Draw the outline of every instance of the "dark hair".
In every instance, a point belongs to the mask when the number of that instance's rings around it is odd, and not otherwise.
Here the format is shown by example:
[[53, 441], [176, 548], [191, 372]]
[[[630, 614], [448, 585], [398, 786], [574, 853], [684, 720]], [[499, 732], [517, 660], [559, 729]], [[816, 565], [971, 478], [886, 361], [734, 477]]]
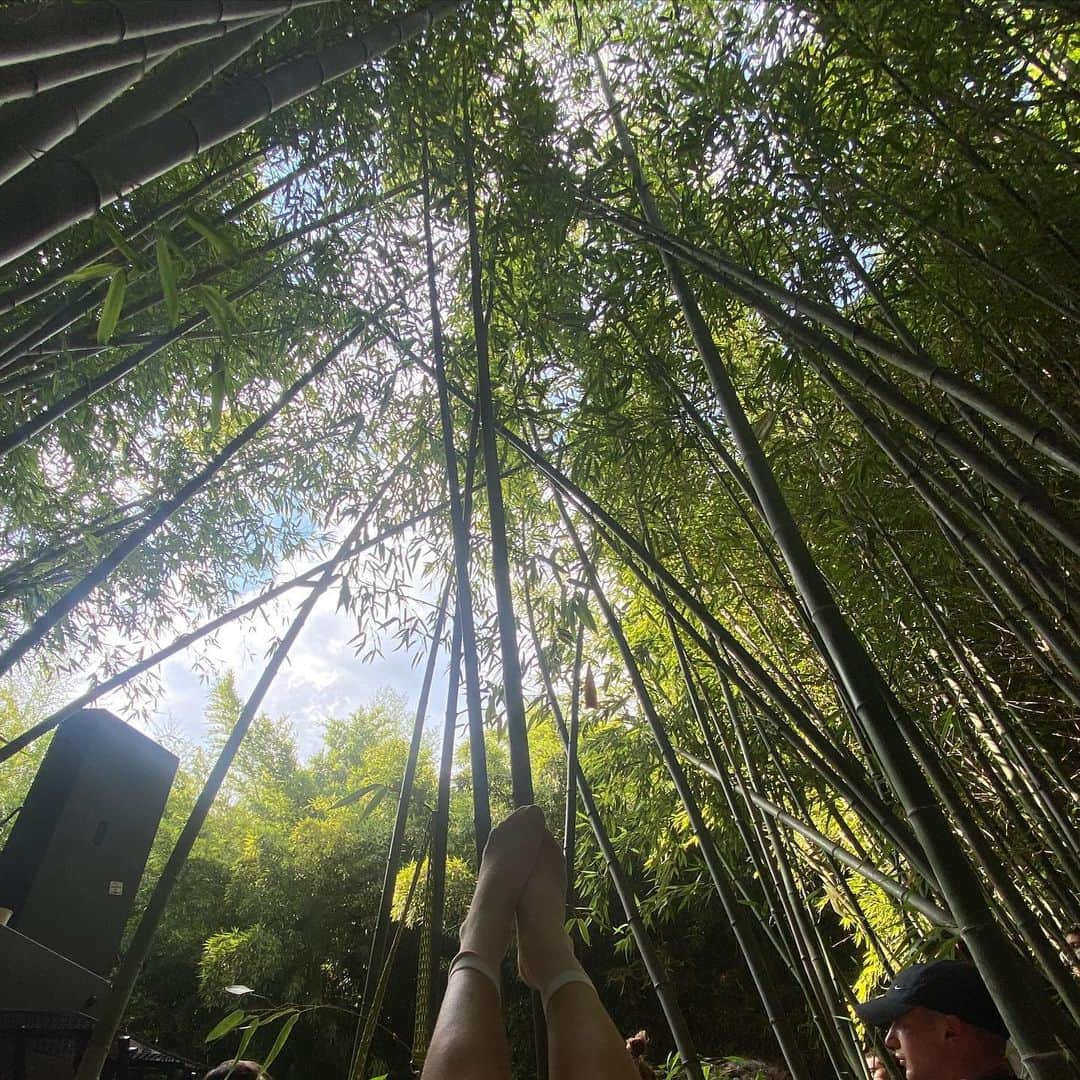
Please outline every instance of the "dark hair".
[[222, 1062], [204, 1075], [203, 1080], [257, 1080], [270, 1080], [269, 1076], [257, 1062], [249, 1060], [239, 1060], [231, 1059]]

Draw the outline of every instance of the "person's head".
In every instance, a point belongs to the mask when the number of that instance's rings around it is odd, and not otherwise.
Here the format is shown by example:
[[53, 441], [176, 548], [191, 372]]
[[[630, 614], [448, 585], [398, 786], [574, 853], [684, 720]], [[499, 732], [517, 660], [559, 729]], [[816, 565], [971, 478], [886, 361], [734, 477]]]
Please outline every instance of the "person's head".
[[1004, 1065], [1008, 1033], [994, 1002], [974, 965], [963, 961], [943, 960], [909, 967], [899, 973], [887, 992], [856, 1007], [857, 1014], [867, 1023], [886, 1029], [885, 1044], [905, 1070], [906, 1080], [956, 1080], [993, 1073]]
[[265, 1072], [257, 1062], [249, 1060], [225, 1060], [205, 1074], [202, 1080], [258, 1080], [270, 1080], [269, 1074]]

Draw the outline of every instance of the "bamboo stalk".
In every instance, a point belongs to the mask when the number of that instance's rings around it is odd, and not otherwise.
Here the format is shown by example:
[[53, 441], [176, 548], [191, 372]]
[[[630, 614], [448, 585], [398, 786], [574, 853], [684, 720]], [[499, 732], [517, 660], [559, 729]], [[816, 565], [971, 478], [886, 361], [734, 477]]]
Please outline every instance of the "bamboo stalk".
[[[361, 998], [360, 1013], [374, 1017], [382, 1002], [376, 994], [376, 976], [390, 960], [391, 956], [384, 956], [396, 883], [401, 864], [401, 857], [426, 719], [429, 698], [441, 641], [450, 593], [451, 579], [447, 578], [438, 607], [420, 691], [410, 744], [400, 788], [395, 820], [389, 844], [383, 883]], [[365, 1039], [353, 1058], [349, 1073], [350, 1080], [361, 1080], [365, 1076], [370, 1039]], [[421, 868], [417, 862], [417, 876]]]
[[[665, 267], [723, 408], [728, 424], [785, 560], [845, 684], [856, 712], [861, 714], [876, 751], [927, 856], [971, 954], [989, 988], [1024, 1059], [1036, 1080], [1055, 1080], [1068, 1074], [1069, 1066], [1056, 1036], [1068, 1027], [1056, 1010], [1034, 1009], [1026, 987], [1026, 966], [992, 916], [973, 868], [904, 740], [910, 729], [901, 733], [899, 716], [890, 705], [884, 685], [868, 654], [841, 614], [804, 541], [752, 429], [681, 269], [666, 255]], [[619, 140], [647, 219], [660, 226], [659, 218], [599, 59], [594, 57]]]
[[[622, 866], [597, 807], [591, 789], [579, 762], [576, 771], [576, 786], [585, 812], [623, 910], [627, 925], [665, 1017], [682, 1066], [690, 1080], [704, 1080], [704, 1074], [673, 984], [665, 969], [642, 919], [632, 883]], [[544, 661], [531, 604], [526, 603], [526, 617], [549, 706], [565, 749], [569, 752], [569, 734], [547, 665]]]
[[455, 611], [451, 643], [448, 688], [442, 735], [435, 814], [432, 821], [431, 887], [432, 891], [430, 931], [433, 937], [432, 954], [428, 977], [427, 997], [429, 1002], [427, 1022], [423, 1034], [423, 1053], [417, 1054], [414, 1047], [414, 1062], [420, 1066], [430, 1040], [435, 1020], [441, 1004], [441, 961], [445, 954], [444, 939], [445, 885], [451, 788], [462, 653], [462, 637], [459, 620]]
[[[289, 60], [261, 75], [240, 75], [225, 86], [138, 129], [138, 137], [126, 136], [116, 141], [109, 140], [70, 161], [53, 163], [49, 169], [31, 168], [0, 193], [0, 266], [26, 252], [78, 221], [92, 215], [115, 199], [253, 125], [282, 108], [406, 42], [457, 10], [461, 0], [436, 0], [398, 19], [387, 20], [318, 53]], [[194, 6], [203, 0], [186, 0]]]
[[243, 25], [247, 21], [233, 21], [207, 26], [196, 26], [103, 46], [62, 54], [26, 64], [0, 67], [0, 103], [36, 97], [60, 86], [106, 72], [131, 63], [144, 62], [154, 57], [219, 37]]
[[54, 3], [27, 11], [8, 9], [0, 14], [0, 65], [29, 62], [63, 54], [189, 28], [289, 13], [296, 8], [322, 3], [327, 0], [158, 0], [154, 4], [95, 0], [81, 5]]
[[143, 61], [126, 65], [90, 78], [84, 82], [60, 88], [38, 99], [6, 106], [0, 112], [0, 126], [5, 132], [5, 142], [0, 148], [0, 186], [45, 156], [51, 149], [64, 142], [92, 117], [100, 112], [131, 87], [165, 58], [156, 56]]
[[[470, 551], [469, 538], [469, 516], [461, 496], [454, 436], [454, 424], [447, 386], [444, 339], [438, 296], [437, 273], [432, 235], [430, 178], [427, 141], [425, 137], [423, 144], [423, 176], [422, 183], [426, 273], [432, 336], [433, 374], [438, 394], [441, 433], [454, 553], [456, 592], [455, 627], [460, 636], [465, 675], [475, 836], [478, 868], [491, 826], [484, 731], [472, 594], [469, 576]], [[476, 459], [470, 437], [469, 471], [473, 469]]]
[[92, 150], [98, 143], [107, 140], [116, 145], [121, 138], [163, 116], [195, 94], [242, 57], [262, 38], [281, 22], [285, 15], [280, 14], [232, 29], [220, 39], [183, 52], [163, 65], [142, 81], [120, 100], [100, 112], [88, 123], [81, 125], [74, 134], [57, 148], [56, 155], [75, 155]]
[[465, 168], [470, 276], [470, 296], [477, 368], [477, 399], [491, 538], [492, 564], [502, 668], [507, 731], [509, 740], [514, 806], [528, 805], [534, 802], [520, 665], [509, 563], [504, 502], [499, 478], [500, 466], [496, 440], [495, 417], [487, 326], [483, 299], [481, 257], [477, 214], [473, 135], [466, 105], [465, 120]]

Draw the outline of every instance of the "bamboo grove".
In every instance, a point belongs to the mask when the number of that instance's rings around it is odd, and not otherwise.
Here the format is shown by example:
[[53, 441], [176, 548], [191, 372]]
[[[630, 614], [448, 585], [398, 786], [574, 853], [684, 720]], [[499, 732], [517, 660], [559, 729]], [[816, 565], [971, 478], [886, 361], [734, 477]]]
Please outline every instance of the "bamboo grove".
[[[46, 670], [90, 689], [0, 748], [7, 763], [73, 710], [121, 687], [145, 705], [157, 664], [284, 600], [291, 612], [132, 933], [79, 1076], [97, 1077], [188, 854], [269, 686], [316, 604], [336, 602], [355, 624], [358, 662], [383, 639], [424, 653], [424, 680], [363, 990], [349, 1077], [363, 1078], [388, 980], [416, 983], [414, 1059], [420, 1062], [438, 1002], [454, 739], [467, 740], [476, 850], [491, 824], [484, 734], [507, 742], [514, 803], [533, 801], [529, 734], [554, 727], [564, 747], [569, 916], [627, 944], [655, 987], [685, 1077], [703, 1077], [710, 1037], [663, 966], [680, 905], [718, 905], [742, 956], [739, 980], [772, 1029], [772, 1054], [797, 1078], [863, 1075], [863, 1040], [848, 1006], [906, 963], [965, 950], [988, 981], [1029, 1077], [1076, 1076], [1080, 995], [1064, 934], [1080, 922], [1080, 852], [1076, 832], [1080, 631], [1076, 602], [1080, 452], [1077, 8], [1066, 0], [1018, 8], [977, 0], [901, 5], [846, 0], [403, 4], [365, 1], [92, 3], [0, 7], [0, 531], [0, 673]], [[405, 824], [428, 708], [440, 717], [438, 795], [423, 842], [406, 839]], [[408, 858], [416, 864], [404, 909], [423, 912], [419, 972], [393, 967], [402, 931], [390, 904]], [[428, 700], [437, 666], [450, 667], [449, 701]]]

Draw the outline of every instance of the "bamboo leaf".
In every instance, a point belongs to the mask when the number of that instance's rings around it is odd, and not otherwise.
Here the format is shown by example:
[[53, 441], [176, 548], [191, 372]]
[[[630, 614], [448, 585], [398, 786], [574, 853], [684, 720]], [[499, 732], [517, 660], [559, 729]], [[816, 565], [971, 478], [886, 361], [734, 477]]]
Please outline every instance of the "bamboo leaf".
[[102, 216], [98, 218], [98, 222], [118, 251], [135, 267], [142, 267], [142, 258], [124, 237], [118, 227], [106, 217]]
[[205, 239], [219, 255], [227, 259], [233, 259], [238, 255], [238, 251], [232, 239], [223, 232], [192, 211], [188, 211], [184, 217], [185, 222]]
[[219, 356], [211, 373], [210, 389], [211, 393], [210, 410], [210, 431], [212, 435], [217, 433], [220, 427], [226, 388], [227, 372], [223, 357]]
[[159, 232], [156, 239], [155, 248], [158, 271], [167, 312], [171, 329], [175, 328], [179, 321], [179, 297], [177, 287], [177, 268], [166, 236]]
[[205, 1037], [204, 1042], [209, 1043], [215, 1041], [227, 1034], [239, 1025], [244, 1019], [247, 1014], [245, 1009], [237, 1009], [218, 1022]]
[[262, 1063], [263, 1069], [268, 1069], [280, 1053], [286, 1044], [300, 1016], [300, 1012], [295, 1012], [283, 1021], [271, 1049]]
[[230, 340], [233, 328], [240, 320], [234, 307], [230, 304], [222, 290], [218, 287], [204, 284], [196, 287], [196, 291], [215, 324], [226, 340]]
[[108, 343], [116, 329], [120, 316], [127, 288], [127, 274], [121, 267], [113, 273], [109, 289], [102, 307], [97, 330], [97, 342], [103, 345]]
[[773, 410], [768, 410], [756, 421], [751, 425], [758, 442], [762, 444], [767, 440], [775, 425], [777, 418], [777, 413]]
[[389, 789], [381, 785], [365, 807], [360, 816], [360, 821], [366, 820], [388, 795]]
[[64, 276], [63, 281], [76, 282], [88, 281], [111, 276], [116, 273], [119, 268], [115, 263], [96, 263]]
[[249, 1025], [244, 1032], [235, 1055], [235, 1060], [239, 1060], [243, 1059], [248, 1046], [259, 1026], [260, 1022], [258, 1018], [251, 1016]]

